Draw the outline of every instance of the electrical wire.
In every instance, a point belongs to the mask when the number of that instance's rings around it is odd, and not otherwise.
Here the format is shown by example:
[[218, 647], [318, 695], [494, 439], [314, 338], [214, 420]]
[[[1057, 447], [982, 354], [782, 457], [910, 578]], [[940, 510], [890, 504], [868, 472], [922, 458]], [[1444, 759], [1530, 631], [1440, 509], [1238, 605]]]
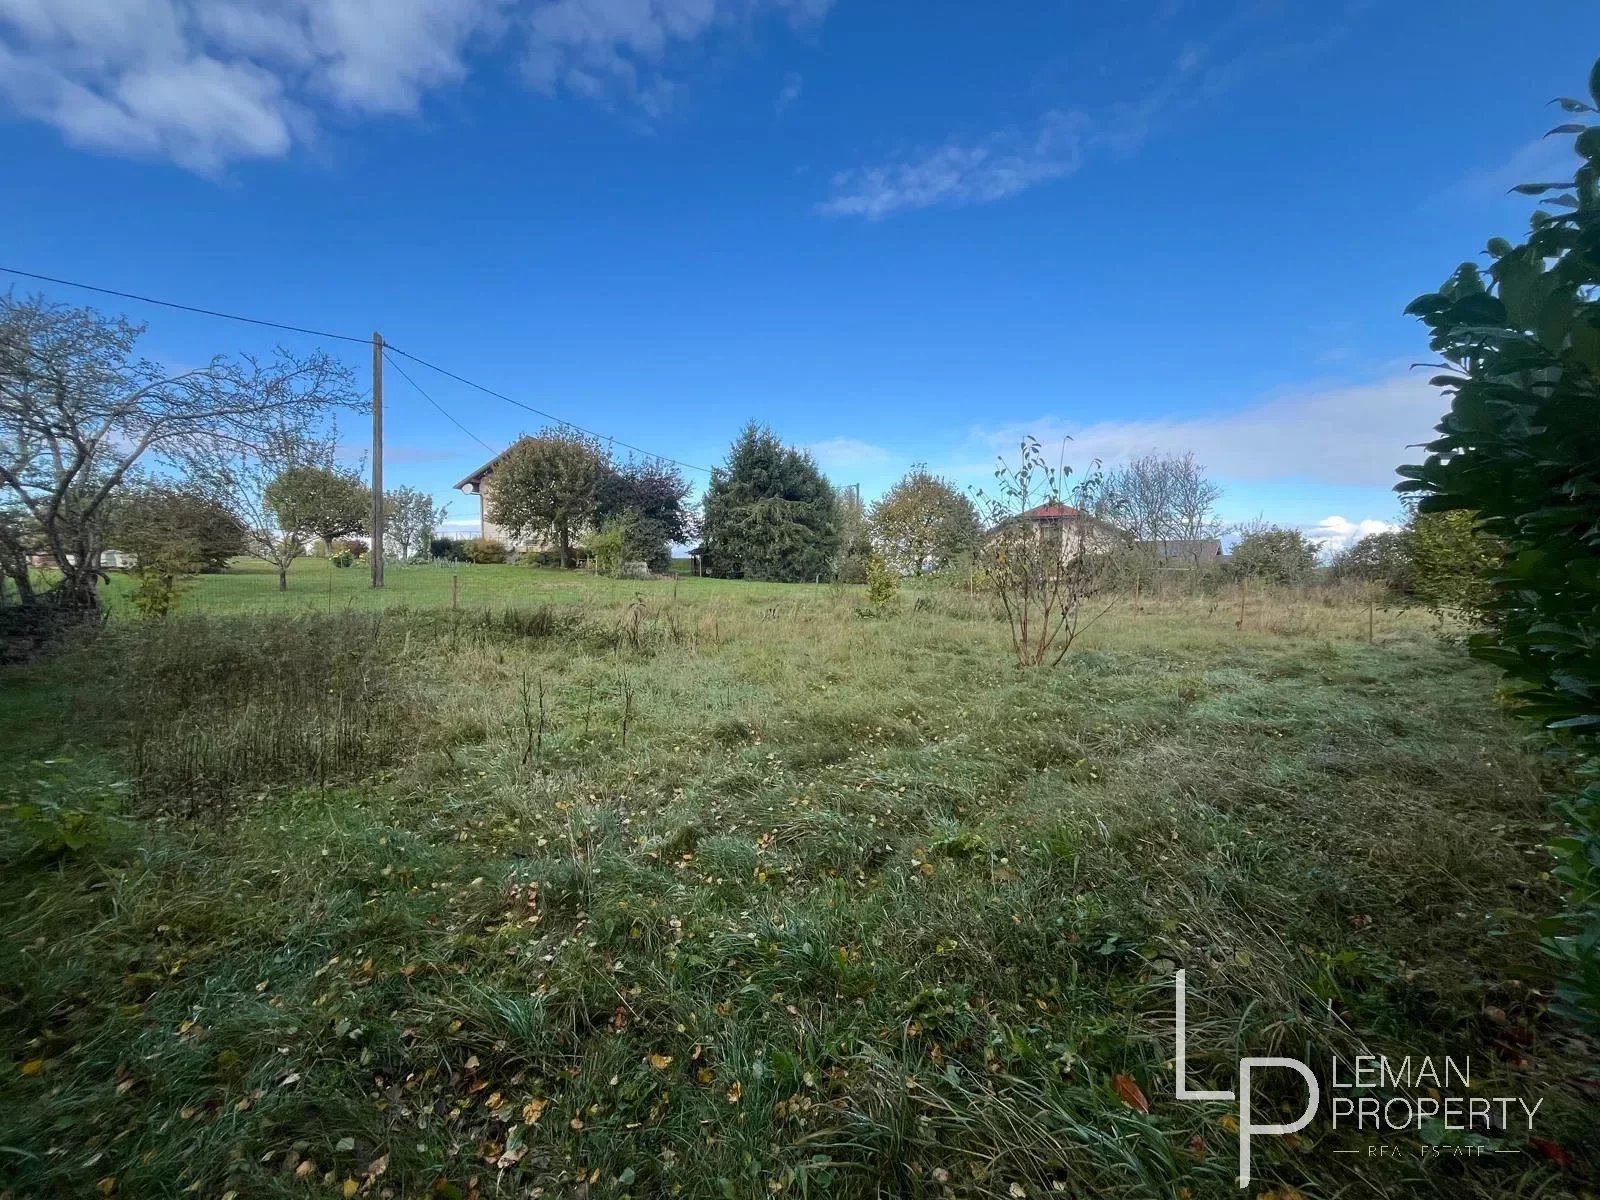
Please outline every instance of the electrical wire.
[[560, 426], [570, 428], [607, 442], [617, 445], [658, 461], [669, 463], [690, 470], [711, 474], [711, 469], [658, 454], [586, 428], [487, 387], [394, 346], [388, 346], [391, 351], [469, 387], [535, 414]]
[[385, 359], [422, 397], [448, 420], [469, 437], [487, 450], [492, 456], [499, 453], [494, 447], [475, 434], [431, 397], [394, 359], [393, 355], [388, 352], [389, 348], [385, 345]]
[[[350, 343], [370, 345], [373, 339], [321, 330], [226, 312], [60, 278], [0, 265], [0, 272], [34, 280], [206, 316]], [[399, 355], [473, 389], [535, 414], [560, 426], [570, 428], [652, 459], [710, 475], [711, 469], [661, 455], [576, 424], [476, 382], [386, 342], [383, 348], [392, 355]], [[493, 450], [446, 411], [394, 363], [397, 369], [428, 402], [481, 445]]]
[[53, 277], [0, 265], [1, 272], [36, 280], [141, 302], [177, 310], [330, 339], [371, 345], [371, 339], [319, 330], [188, 305]]

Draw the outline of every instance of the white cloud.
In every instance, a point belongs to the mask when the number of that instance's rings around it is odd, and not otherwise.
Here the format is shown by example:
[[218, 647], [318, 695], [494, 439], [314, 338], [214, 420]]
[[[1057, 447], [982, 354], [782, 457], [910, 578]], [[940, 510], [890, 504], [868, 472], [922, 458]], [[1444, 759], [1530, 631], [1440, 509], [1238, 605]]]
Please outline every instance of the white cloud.
[[841, 470], [875, 466], [884, 463], [891, 457], [891, 452], [886, 449], [859, 439], [842, 437], [809, 444], [805, 447], [824, 469]]
[[54, 126], [72, 143], [95, 151], [171, 160], [189, 169], [212, 174], [238, 160], [279, 157], [314, 134], [320, 119], [414, 114], [428, 94], [466, 77], [474, 49], [518, 44], [531, 83], [548, 93], [563, 90], [610, 105], [623, 100], [652, 117], [669, 107], [675, 88], [664, 61], [669, 51], [768, 13], [798, 28], [822, 19], [833, 0], [0, 0], [0, 108]]
[[790, 71], [786, 75], [776, 102], [776, 109], [780, 113], [790, 107], [801, 95], [804, 83], [803, 76], [797, 72]]
[[1083, 113], [1052, 111], [1027, 135], [1014, 130], [992, 134], [975, 141], [950, 141], [938, 147], [877, 165], [838, 172], [832, 179], [833, 195], [818, 206], [819, 213], [879, 219], [899, 210], [945, 204], [958, 206], [991, 202], [1074, 172], [1082, 165], [1090, 121]]
[[[1571, 180], [1578, 165], [1570, 137], [1556, 136], [1527, 142], [1496, 164], [1475, 166], [1441, 191], [1434, 199], [1447, 202], [1480, 203], [1504, 198], [1517, 184]], [[1528, 204], [1534, 203], [1524, 197], [1519, 203]]]
[[1014, 454], [1019, 439], [1030, 434], [1050, 446], [1069, 436], [1067, 459], [1080, 466], [1094, 460], [1113, 464], [1152, 450], [1193, 453], [1214, 477], [1235, 481], [1298, 480], [1321, 484], [1388, 487], [1398, 481], [1394, 469], [1401, 463], [1420, 460], [1420, 451], [1407, 448], [1425, 440], [1448, 404], [1421, 373], [1371, 383], [1328, 387], [1281, 394], [1245, 408], [1181, 418], [1072, 422], [1053, 417], [975, 432], [973, 441], [998, 453]]
[[1330, 553], [1345, 549], [1367, 535], [1396, 531], [1401, 527], [1393, 523], [1374, 519], [1352, 521], [1340, 515], [1330, 515], [1305, 531], [1308, 538], [1319, 546], [1322, 551]]

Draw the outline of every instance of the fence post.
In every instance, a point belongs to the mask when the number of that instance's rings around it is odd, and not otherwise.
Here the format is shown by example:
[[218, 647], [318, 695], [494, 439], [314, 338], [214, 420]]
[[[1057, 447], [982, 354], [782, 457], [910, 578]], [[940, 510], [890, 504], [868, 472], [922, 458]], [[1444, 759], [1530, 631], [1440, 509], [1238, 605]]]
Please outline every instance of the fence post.
[[1373, 644], [1375, 640], [1374, 635], [1374, 617], [1375, 601], [1373, 597], [1369, 596], [1369, 644]]
[[452, 610], [459, 609], [459, 574], [452, 574]]

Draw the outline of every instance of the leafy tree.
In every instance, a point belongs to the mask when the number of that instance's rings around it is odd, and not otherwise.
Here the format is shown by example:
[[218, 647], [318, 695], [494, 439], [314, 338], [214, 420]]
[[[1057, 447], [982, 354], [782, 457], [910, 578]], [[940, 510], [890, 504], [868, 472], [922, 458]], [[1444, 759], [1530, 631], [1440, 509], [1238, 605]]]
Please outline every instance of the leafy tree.
[[514, 538], [548, 537], [556, 542], [563, 567], [573, 566], [572, 544], [575, 533], [595, 518], [608, 457], [600, 441], [573, 429], [547, 428], [537, 436], [521, 438], [496, 464], [488, 480], [486, 503], [489, 520], [507, 530]]
[[317, 532], [304, 523], [312, 519], [312, 510], [291, 503], [280, 510], [274, 501], [283, 494], [278, 482], [299, 472], [324, 466], [332, 460], [334, 441], [331, 436], [320, 436], [302, 425], [283, 424], [257, 440], [252, 450], [241, 448], [211, 464], [204, 482], [225, 498], [245, 529], [245, 552], [277, 567], [279, 591], [287, 591], [287, 575], [292, 563], [306, 554], [308, 542]]
[[128, 489], [110, 508], [107, 537], [114, 548], [134, 554], [142, 570], [156, 570], [169, 576], [220, 572], [231, 558], [246, 553], [244, 525], [222, 500], [195, 484], [151, 482]]
[[434, 529], [446, 519], [448, 505], [434, 505], [432, 495], [410, 487], [385, 490], [385, 544], [392, 544], [402, 561], [409, 561], [413, 554], [428, 554]]
[[871, 507], [870, 522], [876, 546], [894, 568], [916, 576], [941, 569], [975, 550], [982, 534], [977, 508], [957, 487], [918, 464]]
[[348, 369], [321, 352], [299, 360], [281, 351], [273, 361], [214, 359], [207, 365], [172, 374], [135, 353], [143, 327], [84, 308], [70, 308], [38, 298], [20, 300], [0, 295], [0, 486], [10, 507], [27, 514], [24, 536], [37, 535], [63, 572], [48, 596], [24, 595], [29, 604], [46, 598], [65, 609], [97, 609], [100, 557], [105, 544], [107, 507], [135, 466], [152, 457], [185, 471], [230, 457], [238, 447], [257, 444], [280, 424], [304, 422], [335, 406], [357, 406]]
[[1335, 555], [1331, 567], [1334, 576], [1343, 579], [1355, 579], [1371, 583], [1380, 583], [1398, 596], [1409, 596], [1413, 589], [1413, 559], [1410, 534], [1404, 530], [1394, 530], [1366, 535]]
[[694, 519], [686, 503], [692, 487], [677, 467], [662, 460], [646, 458], [608, 466], [597, 490], [596, 516], [603, 527], [614, 522], [625, 534], [627, 561], [644, 561], [652, 571], [665, 572], [670, 566], [672, 545], [688, 542], [694, 535]]
[[856, 488], [836, 490], [839, 519], [839, 545], [834, 557], [832, 577], [837, 582], [851, 584], [868, 583], [874, 554], [871, 539], [871, 529], [867, 513]]
[[288, 468], [271, 483], [266, 499], [284, 527], [310, 532], [320, 538], [330, 554], [336, 539], [352, 534], [367, 532], [372, 508], [371, 492], [358, 469], [340, 466], [333, 461], [333, 445], [328, 442], [318, 462]]
[[709, 573], [730, 577], [785, 581], [808, 581], [831, 575], [832, 560], [839, 543], [838, 503], [834, 492], [809, 454], [783, 445], [771, 430], [752, 421], [732, 445], [726, 464], [714, 471], [705, 499], [704, 548]]
[[1521, 185], [1517, 192], [1544, 197], [1523, 243], [1490, 239], [1488, 278], [1470, 261], [1457, 268], [1439, 291], [1417, 298], [1406, 310], [1428, 326], [1431, 347], [1447, 368], [1433, 379], [1451, 401], [1421, 464], [1402, 467], [1402, 491], [1419, 495], [1422, 512], [1472, 514], [1476, 526], [1499, 543], [1504, 560], [1491, 576], [1485, 604], [1489, 627], [1469, 640], [1473, 652], [1507, 671], [1520, 713], [1549, 729], [1581, 758], [1580, 791], [1557, 804], [1573, 834], [1554, 843], [1567, 904], [1545, 946], [1566, 971], [1557, 998], [1567, 1012], [1600, 1027], [1600, 123], [1586, 119], [1600, 112], [1599, 61], [1589, 76], [1590, 99], [1563, 98], [1562, 109], [1585, 118], [1551, 132], [1573, 135], [1578, 162], [1570, 180]]
[[1318, 548], [1298, 530], [1269, 527], [1248, 532], [1235, 546], [1231, 555], [1233, 571], [1241, 577], [1259, 578], [1286, 585], [1302, 584], [1311, 578], [1317, 567]]

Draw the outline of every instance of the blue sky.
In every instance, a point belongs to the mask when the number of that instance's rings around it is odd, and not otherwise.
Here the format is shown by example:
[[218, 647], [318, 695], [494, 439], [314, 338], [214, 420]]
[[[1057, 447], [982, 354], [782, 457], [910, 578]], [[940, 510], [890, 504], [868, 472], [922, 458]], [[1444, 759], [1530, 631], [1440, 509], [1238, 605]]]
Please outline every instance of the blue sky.
[[[1550, 97], [1580, 92], [1600, 43], [1600, 8], [1590, 1], [1312, 4], [1133, 0], [1117, 4], [842, 0], [0, 0], [0, 224], [5, 265], [340, 332], [369, 333], [576, 423], [693, 464], [713, 465], [746, 418], [762, 419], [871, 497], [916, 460], [972, 484], [1025, 433], [1073, 440], [1070, 460], [1190, 449], [1225, 486], [1224, 513], [1340, 532], [1396, 517], [1391, 473], [1443, 407], [1409, 363], [1427, 357], [1421, 330], [1400, 311], [1492, 236], [1523, 229], [1528, 205], [1505, 189], [1564, 167]], [[386, 478], [446, 493], [485, 453], [390, 373]], [[172, 362], [271, 348], [274, 334], [135, 304], [92, 300], [149, 321], [148, 352]], [[407, 364], [415, 379], [474, 433], [498, 448], [539, 419]], [[475, 521], [477, 500], [454, 494], [451, 515]], [[371, 356], [358, 347], [329, 344], [365, 373]]]

